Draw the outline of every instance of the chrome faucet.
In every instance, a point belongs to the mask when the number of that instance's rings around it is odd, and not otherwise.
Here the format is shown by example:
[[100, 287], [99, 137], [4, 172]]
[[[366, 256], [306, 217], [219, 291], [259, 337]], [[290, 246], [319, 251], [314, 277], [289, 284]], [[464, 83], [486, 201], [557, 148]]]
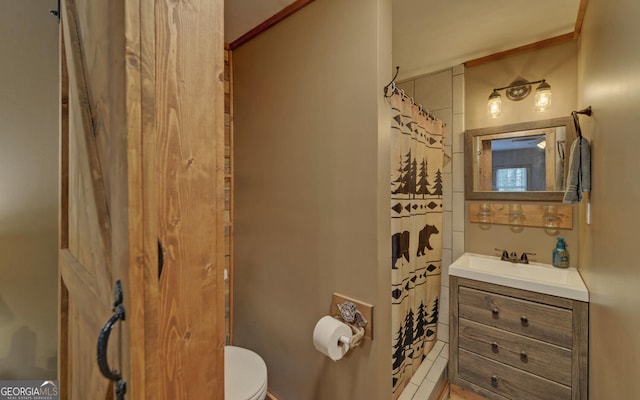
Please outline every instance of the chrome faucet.
[[520, 261], [518, 262], [525, 264], [529, 264], [529, 261], [527, 255], [536, 255], [536, 253], [531, 253], [523, 252], [520, 258]]
[[523, 252], [522, 255], [518, 258], [517, 252], [512, 252], [509, 254], [508, 250], [503, 249], [495, 248], [496, 251], [500, 251], [502, 252], [501, 259], [503, 261], [508, 261], [514, 263], [516, 263], [529, 264], [528, 255], [534, 255], [537, 253], [533, 253]]

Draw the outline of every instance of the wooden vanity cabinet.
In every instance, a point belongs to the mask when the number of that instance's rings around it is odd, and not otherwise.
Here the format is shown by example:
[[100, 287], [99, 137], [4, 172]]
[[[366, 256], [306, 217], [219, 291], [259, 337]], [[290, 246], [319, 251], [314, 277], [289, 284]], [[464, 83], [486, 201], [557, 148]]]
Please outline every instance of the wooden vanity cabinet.
[[586, 400], [588, 388], [588, 303], [454, 276], [450, 276], [450, 350], [449, 375], [452, 383], [492, 400]]

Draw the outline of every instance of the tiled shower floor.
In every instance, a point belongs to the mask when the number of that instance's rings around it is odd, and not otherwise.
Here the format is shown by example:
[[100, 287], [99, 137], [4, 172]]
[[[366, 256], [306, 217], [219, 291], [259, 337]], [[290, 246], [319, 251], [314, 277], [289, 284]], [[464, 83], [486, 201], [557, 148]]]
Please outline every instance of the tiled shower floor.
[[449, 354], [449, 345], [442, 341], [438, 340], [418, 369], [401, 395], [397, 400], [437, 400], [445, 387], [447, 380], [447, 369]]

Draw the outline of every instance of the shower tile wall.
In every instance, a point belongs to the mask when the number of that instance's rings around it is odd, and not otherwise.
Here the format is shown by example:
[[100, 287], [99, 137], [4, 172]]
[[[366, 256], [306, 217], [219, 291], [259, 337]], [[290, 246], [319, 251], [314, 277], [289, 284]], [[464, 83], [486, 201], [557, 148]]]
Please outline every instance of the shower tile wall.
[[464, 159], [463, 155], [464, 113], [464, 65], [459, 65], [452, 68], [404, 81], [396, 85], [425, 108], [429, 110], [439, 119], [447, 124], [447, 134], [445, 142], [445, 154], [452, 158], [444, 167], [443, 172], [444, 193], [443, 198], [443, 242], [442, 279], [438, 331], [438, 339], [449, 343], [449, 291], [448, 272], [450, 263], [464, 252]]

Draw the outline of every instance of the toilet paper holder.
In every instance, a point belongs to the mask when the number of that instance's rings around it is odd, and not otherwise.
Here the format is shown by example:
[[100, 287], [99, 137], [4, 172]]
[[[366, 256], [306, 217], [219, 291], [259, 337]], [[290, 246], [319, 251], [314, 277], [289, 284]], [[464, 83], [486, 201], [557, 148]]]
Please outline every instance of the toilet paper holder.
[[365, 334], [365, 327], [368, 323], [363, 314], [359, 311], [354, 303], [350, 301], [346, 301], [341, 304], [337, 304], [338, 311], [340, 315], [333, 317], [341, 320], [351, 328], [353, 335], [350, 339], [342, 335], [339, 340], [343, 345], [347, 347], [346, 351], [348, 352], [353, 348], [359, 346], [363, 339]]

